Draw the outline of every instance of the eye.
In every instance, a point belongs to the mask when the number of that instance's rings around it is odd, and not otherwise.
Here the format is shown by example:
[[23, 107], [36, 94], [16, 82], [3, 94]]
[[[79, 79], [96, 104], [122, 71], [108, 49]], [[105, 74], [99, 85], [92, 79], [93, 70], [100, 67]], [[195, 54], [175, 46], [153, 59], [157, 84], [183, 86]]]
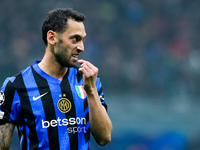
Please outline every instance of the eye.
[[81, 41], [81, 37], [79, 36], [74, 36], [72, 39], [73, 42], [75, 43]]

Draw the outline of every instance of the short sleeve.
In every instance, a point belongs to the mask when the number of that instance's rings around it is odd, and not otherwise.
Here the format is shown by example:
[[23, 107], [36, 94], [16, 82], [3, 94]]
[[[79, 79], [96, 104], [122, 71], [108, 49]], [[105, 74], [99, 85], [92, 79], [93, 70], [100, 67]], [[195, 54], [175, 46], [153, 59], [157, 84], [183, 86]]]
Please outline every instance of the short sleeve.
[[107, 110], [108, 107], [105, 100], [103, 90], [102, 84], [99, 77], [97, 79], [96, 85], [99, 96], [100, 99], [102, 104], [105, 108]]
[[10, 122], [15, 124], [18, 120], [19, 116], [18, 117], [19, 111], [19, 98], [17, 98], [17, 93], [15, 88], [12, 82], [12, 80], [15, 78], [7, 78], [4, 83], [0, 90], [0, 124], [4, 124], [5, 123]]

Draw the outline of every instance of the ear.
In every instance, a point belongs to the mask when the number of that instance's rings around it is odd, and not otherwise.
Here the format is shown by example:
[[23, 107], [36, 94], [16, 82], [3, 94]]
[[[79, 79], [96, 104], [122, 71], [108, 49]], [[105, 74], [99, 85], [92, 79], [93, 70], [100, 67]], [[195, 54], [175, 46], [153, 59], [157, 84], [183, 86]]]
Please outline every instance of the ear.
[[49, 44], [54, 45], [56, 44], [54, 43], [56, 43], [58, 39], [57, 38], [57, 33], [51, 30], [50, 29], [47, 33], [47, 40]]

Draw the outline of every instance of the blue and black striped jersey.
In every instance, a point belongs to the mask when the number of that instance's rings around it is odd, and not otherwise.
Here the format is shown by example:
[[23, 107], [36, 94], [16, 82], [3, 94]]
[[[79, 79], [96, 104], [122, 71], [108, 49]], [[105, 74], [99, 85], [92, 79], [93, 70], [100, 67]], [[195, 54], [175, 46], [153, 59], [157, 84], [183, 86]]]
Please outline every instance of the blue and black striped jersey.
[[[62, 81], [50, 76], [41, 70], [38, 65], [38, 60], [34, 64], [28, 67], [15, 76], [6, 79], [1, 89], [0, 98], [0, 125], [9, 122], [14, 123], [18, 128], [20, 140], [20, 145], [22, 150], [30, 149], [57, 150], [88, 150], [89, 148], [90, 131], [89, 114], [89, 110], [87, 100], [87, 96], [82, 86], [83, 82], [82, 73], [76, 68], [69, 68]], [[104, 100], [104, 96], [99, 76], [97, 78], [96, 85], [102, 105], [107, 109], [107, 106]]]

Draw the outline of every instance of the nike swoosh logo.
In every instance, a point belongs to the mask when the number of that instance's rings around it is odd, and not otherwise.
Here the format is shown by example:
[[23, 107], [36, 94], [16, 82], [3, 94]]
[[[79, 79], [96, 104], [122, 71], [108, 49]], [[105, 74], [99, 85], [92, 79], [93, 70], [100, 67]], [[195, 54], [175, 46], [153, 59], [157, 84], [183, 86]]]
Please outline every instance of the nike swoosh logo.
[[33, 96], [33, 99], [34, 101], [37, 100], [47, 94], [48, 92], [45, 93], [37, 97]]

